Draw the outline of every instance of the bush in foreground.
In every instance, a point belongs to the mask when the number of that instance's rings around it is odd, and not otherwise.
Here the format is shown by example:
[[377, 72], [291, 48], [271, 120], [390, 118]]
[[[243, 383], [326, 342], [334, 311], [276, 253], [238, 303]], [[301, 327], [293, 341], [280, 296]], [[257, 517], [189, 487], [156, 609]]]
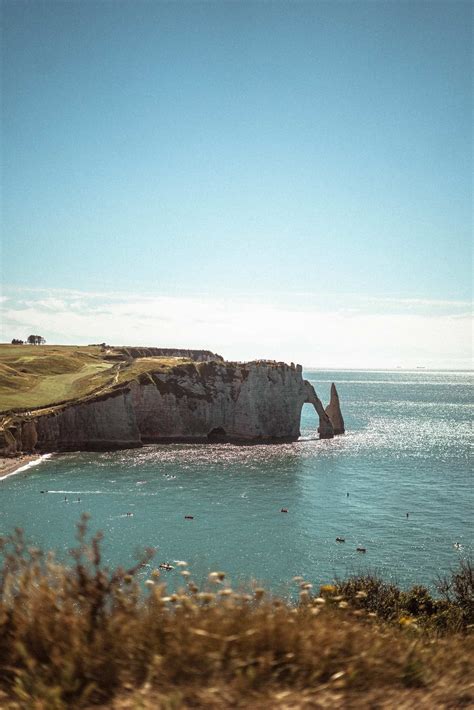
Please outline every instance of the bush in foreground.
[[[467, 684], [472, 653], [470, 634], [450, 634], [434, 643], [417, 622], [400, 624], [400, 613], [408, 603], [413, 618], [428, 604], [425, 592], [382, 591], [375, 578], [362, 589], [354, 580], [337, 585], [325, 585], [315, 594], [311, 584], [300, 578], [300, 602], [293, 606], [268, 596], [263, 589], [254, 588], [251, 593], [237, 593], [227, 585], [224, 573], [211, 573], [208, 590], [198, 590], [183, 562], [182, 570], [183, 588], [169, 595], [157, 569], [150, 573], [143, 592], [136, 575], [151, 559], [151, 550], [132, 569], [107, 571], [101, 563], [100, 533], [87, 542], [87, 517], [78, 524], [78, 547], [71, 552], [74, 562], [71, 568], [58, 564], [53, 556], [27, 548], [20, 530], [0, 542], [4, 561], [0, 572], [0, 684], [4, 694], [2, 707], [15, 706], [56, 710], [103, 703], [107, 707], [140, 688], [167, 699], [148, 706], [142, 697], [140, 707], [277, 707], [277, 698], [292, 693], [324, 692], [361, 695], [379, 689], [384, 692], [425, 692], [442, 682], [443, 693], [454, 694], [468, 703], [474, 699]], [[464, 596], [450, 588], [446, 604], [455, 609]], [[387, 612], [391, 603], [396, 605], [396, 616]], [[379, 620], [392, 618], [398, 623], [390, 625]], [[454, 628], [470, 629], [455, 622]], [[408, 595], [401, 605], [400, 595]]]
[[418, 628], [434, 631], [440, 633], [467, 632], [474, 626], [474, 567], [471, 560], [461, 560], [458, 569], [452, 572], [450, 577], [439, 578], [437, 586], [442, 598], [434, 598], [425, 586], [417, 585], [406, 591], [400, 589], [395, 585], [388, 583], [373, 575], [359, 576], [338, 582], [336, 586], [337, 594], [341, 594], [351, 605], [377, 614], [380, 619], [391, 622], [397, 622], [403, 625], [416, 624]]

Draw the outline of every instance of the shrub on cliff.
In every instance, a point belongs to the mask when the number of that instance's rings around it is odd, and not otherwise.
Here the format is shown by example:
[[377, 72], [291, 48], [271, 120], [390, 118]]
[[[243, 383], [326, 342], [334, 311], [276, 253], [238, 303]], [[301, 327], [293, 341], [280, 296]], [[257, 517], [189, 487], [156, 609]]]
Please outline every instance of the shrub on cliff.
[[[207, 589], [198, 589], [184, 563], [180, 563], [182, 588], [170, 595], [155, 569], [141, 586], [137, 575], [149, 568], [151, 550], [131, 569], [109, 571], [102, 565], [99, 534], [87, 541], [87, 516], [78, 525], [78, 545], [72, 552], [73, 566], [64, 567], [54, 557], [28, 547], [20, 530], [0, 541], [3, 563], [0, 569], [0, 705], [59, 710], [109, 701], [116, 695], [142, 687], [152, 697], [149, 705], [140, 700], [140, 707], [162, 707], [156, 696], [164, 697], [163, 707], [249, 707], [254, 693], [256, 707], [277, 707], [280, 699], [292, 693], [321, 692], [356, 694], [373, 692], [396, 693], [415, 687], [431, 693], [430, 686], [441, 681], [441, 692], [466, 699], [469, 694], [467, 667], [470, 650], [467, 637], [451, 636], [434, 646], [409, 624], [381, 627], [375, 614], [359, 607], [362, 599], [382, 617], [397, 596], [393, 588], [388, 598], [376, 580], [357, 593], [351, 581], [343, 598], [335, 585], [325, 585], [317, 596], [309, 582], [299, 578], [300, 602], [294, 606], [273, 598], [260, 588], [238, 593], [231, 589], [223, 572], [211, 573]], [[408, 602], [420, 610], [426, 595], [419, 591]]]
[[373, 575], [358, 576], [339, 582], [336, 587], [338, 594], [342, 594], [352, 604], [369, 612], [376, 613], [379, 618], [392, 622], [397, 622], [401, 619], [410, 619], [420, 627], [441, 633], [448, 632], [468, 632], [474, 623], [474, 569], [472, 561], [468, 559], [460, 562], [459, 569], [453, 571], [450, 577], [439, 579], [437, 587], [442, 596], [438, 598], [433, 597], [425, 586], [417, 585], [406, 591]]

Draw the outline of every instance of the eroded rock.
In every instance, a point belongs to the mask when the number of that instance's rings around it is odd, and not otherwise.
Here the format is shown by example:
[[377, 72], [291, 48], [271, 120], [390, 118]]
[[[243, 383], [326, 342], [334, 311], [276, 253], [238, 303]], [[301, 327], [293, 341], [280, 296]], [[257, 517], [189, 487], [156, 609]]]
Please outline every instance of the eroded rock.
[[269, 361], [242, 363], [217, 361], [180, 363], [166, 371], [152, 371], [141, 374], [134, 380], [94, 397], [28, 415], [28, 419], [21, 421], [21, 414], [16, 421], [17, 437], [5, 435], [2, 448], [10, 452], [20, 443], [24, 451], [55, 451], [130, 448], [153, 442], [180, 441], [293, 441], [299, 438], [301, 411], [304, 403], [311, 403], [318, 413], [320, 438], [333, 438], [335, 431], [342, 434], [344, 426], [334, 385], [331, 391], [331, 402], [326, 411], [311, 384], [302, 378], [302, 367]]
[[330, 402], [325, 411], [332, 423], [335, 435], [344, 434], [345, 430], [344, 422], [340, 407], [339, 397], [334, 383], [331, 384], [330, 398]]

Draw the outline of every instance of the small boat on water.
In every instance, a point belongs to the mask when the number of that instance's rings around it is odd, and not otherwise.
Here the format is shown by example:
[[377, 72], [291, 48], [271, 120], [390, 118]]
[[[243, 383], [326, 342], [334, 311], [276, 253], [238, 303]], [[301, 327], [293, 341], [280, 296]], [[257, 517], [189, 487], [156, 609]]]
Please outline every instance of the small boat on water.
[[358, 547], [355, 549], [359, 552], [366, 553], [366, 548], [362, 547]]
[[336, 537], [336, 542], [343, 543], [345, 542], [345, 538], [340, 537]]
[[169, 563], [160, 563], [158, 568], [166, 571], [170, 571], [174, 569], [174, 567]]

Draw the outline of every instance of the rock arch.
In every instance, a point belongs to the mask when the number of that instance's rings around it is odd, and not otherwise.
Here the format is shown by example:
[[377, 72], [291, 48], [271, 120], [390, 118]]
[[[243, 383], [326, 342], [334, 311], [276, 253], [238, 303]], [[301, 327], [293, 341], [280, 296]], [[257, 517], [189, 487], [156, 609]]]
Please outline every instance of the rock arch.
[[304, 381], [305, 391], [305, 398], [301, 406], [305, 403], [309, 403], [313, 405], [319, 417], [319, 424], [318, 431], [321, 439], [334, 438], [334, 428], [332, 423], [313, 387], [307, 380]]

